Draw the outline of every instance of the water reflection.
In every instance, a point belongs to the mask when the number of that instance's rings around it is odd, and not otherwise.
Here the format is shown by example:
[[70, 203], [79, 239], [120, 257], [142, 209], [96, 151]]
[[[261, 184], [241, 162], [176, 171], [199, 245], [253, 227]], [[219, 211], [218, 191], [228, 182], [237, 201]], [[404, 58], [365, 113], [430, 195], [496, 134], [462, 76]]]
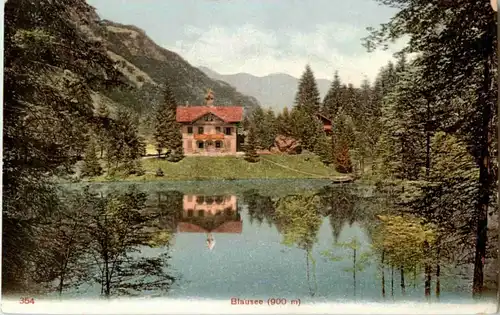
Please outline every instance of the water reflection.
[[[354, 186], [325, 186], [319, 190], [290, 195], [266, 195], [256, 190], [249, 190], [241, 194], [198, 194], [173, 191], [155, 191], [147, 193], [132, 189], [103, 196], [89, 191], [79, 192], [67, 198], [66, 206], [58, 217], [54, 217], [44, 239], [37, 240], [45, 254], [45, 260], [31, 262], [39, 269], [37, 281], [51, 291], [91, 296], [144, 295], [158, 294], [179, 297], [229, 298], [233, 296], [287, 296], [334, 300], [344, 299], [382, 300], [389, 296], [395, 299], [420, 299], [432, 296], [431, 287], [435, 289], [434, 297], [444, 298], [469, 297], [468, 278], [458, 278], [456, 252], [457, 244], [443, 241], [445, 232], [417, 217], [404, 215], [387, 207], [387, 199], [363, 197]], [[177, 290], [170, 290], [178, 274], [190, 280], [178, 283]], [[82, 285], [92, 286], [95, 290], [80, 291]], [[201, 253], [195, 249], [201, 246], [210, 249]], [[54, 246], [46, 240], [58, 238]], [[207, 273], [207, 263], [210, 259], [213, 263]], [[215, 282], [219, 290], [211, 290]]]
[[177, 224], [177, 233], [205, 233], [207, 246], [211, 251], [214, 247], [216, 242], [214, 236], [217, 233], [242, 233], [243, 225], [238, 208], [237, 196], [233, 195], [190, 195], [183, 195], [183, 212], [182, 217]]

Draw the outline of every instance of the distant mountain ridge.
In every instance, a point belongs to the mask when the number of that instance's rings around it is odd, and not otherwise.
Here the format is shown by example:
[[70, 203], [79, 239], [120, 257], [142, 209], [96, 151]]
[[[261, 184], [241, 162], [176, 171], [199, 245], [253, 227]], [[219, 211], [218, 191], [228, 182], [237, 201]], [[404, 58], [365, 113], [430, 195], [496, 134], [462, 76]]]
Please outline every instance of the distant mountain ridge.
[[[213, 70], [202, 66], [198, 68], [205, 73], [210, 78], [221, 81], [226, 82], [238, 90], [245, 94], [256, 98], [264, 109], [270, 107], [276, 111], [280, 111], [285, 107], [292, 108], [299, 81], [299, 79], [287, 74], [281, 73], [274, 73], [266, 76], [260, 77], [245, 73], [241, 73], [226, 75], [220, 74]], [[325, 96], [332, 82], [325, 79], [316, 79], [322, 99]]]
[[169, 82], [179, 105], [203, 105], [207, 89], [211, 89], [215, 95], [215, 105], [223, 106], [234, 105], [243, 105], [247, 114], [259, 106], [258, 99], [243, 94], [227, 83], [212, 79], [197, 68], [191, 65], [179, 55], [158, 45], [141, 29], [132, 25], [126, 25], [107, 20], [100, 19], [94, 8], [89, 6], [88, 10], [74, 11], [73, 20], [87, 37], [91, 40], [100, 42], [110, 58], [116, 62], [116, 68], [128, 79], [130, 87], [126, 89], [111, 91], [95, 91], [94, 100], [96, 104], [103, 102], [112, 110], [121, 107], [126, 107], [138, 112], [146, 125], [150, 123], [155, 107], [164, 98], [162, 89], [165, 82]]

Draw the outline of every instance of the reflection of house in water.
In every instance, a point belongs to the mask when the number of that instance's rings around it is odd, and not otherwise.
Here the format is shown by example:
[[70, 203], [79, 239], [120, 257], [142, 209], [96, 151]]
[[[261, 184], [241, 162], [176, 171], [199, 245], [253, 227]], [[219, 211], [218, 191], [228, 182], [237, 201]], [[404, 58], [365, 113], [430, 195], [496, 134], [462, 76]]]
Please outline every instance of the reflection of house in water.
[[242, 221], [238, 209], [237, 196], [213, 196], [191, 195], [184, 195], [183, 204], [183, 214], [177, 226], [177, 232], [182, 233], [242, 233]]

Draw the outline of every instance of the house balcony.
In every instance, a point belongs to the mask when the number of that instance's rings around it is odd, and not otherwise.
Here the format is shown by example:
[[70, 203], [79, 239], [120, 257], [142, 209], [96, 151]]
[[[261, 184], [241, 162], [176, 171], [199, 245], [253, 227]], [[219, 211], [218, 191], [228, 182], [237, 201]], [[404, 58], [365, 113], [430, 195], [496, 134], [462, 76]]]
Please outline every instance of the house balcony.
[[194, 134], [194, 139], [197, 140], [224, 140], [224, 134]]

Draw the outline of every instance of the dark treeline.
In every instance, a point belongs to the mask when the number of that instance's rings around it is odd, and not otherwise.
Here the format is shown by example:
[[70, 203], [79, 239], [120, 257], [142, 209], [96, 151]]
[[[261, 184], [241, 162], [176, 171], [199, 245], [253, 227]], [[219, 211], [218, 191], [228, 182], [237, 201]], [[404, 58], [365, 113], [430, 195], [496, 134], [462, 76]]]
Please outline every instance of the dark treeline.
[[[144, 153], [144, 142], [139, 135], [138, 117], [123, 108], [112, 112], [102, 104], [96, 108], [92, 98], [94, 91], [112, 90], [126, 86], [126, 80], [115, 68], [104, 47], [99, 42], [91, 41], [77, 26], [73, 14], [89, 12], [90, 8], [84, 1], [76, 0], [42, 1], [25, 0], [5, 2], [4, 78], [3, 181], [2, 292], [25, 292], [30, 291], [32, 279], [38, 279], [36, 263], [46, 255], [42, 238], [51, 243], [53, 239], [48, 231], [61, 220], [58, 212], [64, 204], [54, 179], [74, 174], [74, 165], [83, 158], [81, 170], [83, 175], [94, 176], [101, 174], [104, 166], [109, 174], [122, 173], [142, 173], [139, 159]], [[47, 280], [55, 275], [42, 275]]]
[[[285, 107], [282, 112], [276, 113], [269, 109], [257, 108], [243, 124], [244, 129], [248, 131], [247, 135], [255, 139], [255, 144], [251, 146], [261, 150], [272, 150], [275, 145], [278, 136], [296, 140], [300, 143], [300, 148], [318, 155], [325, 164], [335, 166], [336, 170], [342, 173], [350, 173], [354, 170], [364, 173], [367, 164], [374, 166], [376, 157], [375, 146], [378, 142], [382, 126], [381, 120], [383, 103], [383, 98], [388, 92], [387, 86], [391, 85], [395, 71], [393, 64], [389, 63], [387, 67], [383, 69], [372, 85], [367, 79], [358, 89], [351, 84], [343, 83], [339, 75], [335, 73], [331, 86], [325, 97], [321, 100], [312, 69], [308, 65], [300, 80], [295, 102], [292, 108]], [[332, 133], [324, 130], [321, 116], [331, 120], [333, 126]], [[292, 153], [301, 153], [301, 149]]]
[[[496, 109], [496, 17], [488, 2], [457, 1], [450, 3], [427, 1], [418, 2], [394, 0], [381, 2], [399, 10], [391, 21], [372, 31], [366, 39], [366, 46], [371, 49], [403, 36], [410, 36], [408, 44], [402, 53], [413, 54], [409, 63], [402, 56], [395, 68], [392, 83], [383, 99], [382, 114], [382, 131], [377, 147], [378, 155], [377, 172], [386, 185], [390, 180], [395, 186], [397, 193], [392, 202], [393, 211], [407, 216], [416, 215], [425, 221], [421, 225], [431, 230], [434, 236], [427, 236], [416, 242], [426, 257], [435, 256], [439, 260], [452, 257], [474, 265], [473, 286], [473, 296], [480, 297], [484, 290], [484, 266], [488, 259], [494, 258], [495, 250], [487, 245], [495, 235], [488, 231], [488, 217], [493, 211], [497, 171], [495, 160], [497, 114]], [[435, 274], [436, 295], [439, 295], [439, 283], [440, 265], [424, 262], [429, 294], [431, 282], [431, 273]], [[461, 244], [453, 251], [446, 250], [450, 243]]]

